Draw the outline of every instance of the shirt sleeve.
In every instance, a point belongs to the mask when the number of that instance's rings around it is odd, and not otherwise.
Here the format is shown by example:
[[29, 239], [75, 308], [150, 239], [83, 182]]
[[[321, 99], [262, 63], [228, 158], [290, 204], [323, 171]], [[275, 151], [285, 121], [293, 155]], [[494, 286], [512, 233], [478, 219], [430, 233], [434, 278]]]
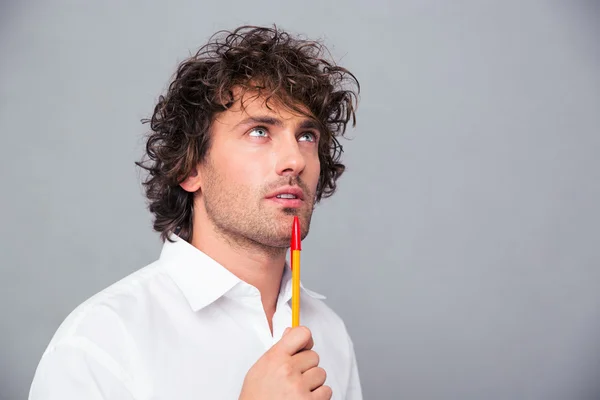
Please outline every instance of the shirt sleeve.
[[136, 400], [119, 365], [106, 353], [92, 343], [84, 339], [60, 344], [46, 351], [41, 360], [36, 371], [29, 393], [29, 400]]
[[349, 338], [350, 349], [351, 359], [350, 372], [349, 379], [347, 387], [345, 400], [363, 400], [361, 385], [358, 368], [357, 360], [352, 340]]

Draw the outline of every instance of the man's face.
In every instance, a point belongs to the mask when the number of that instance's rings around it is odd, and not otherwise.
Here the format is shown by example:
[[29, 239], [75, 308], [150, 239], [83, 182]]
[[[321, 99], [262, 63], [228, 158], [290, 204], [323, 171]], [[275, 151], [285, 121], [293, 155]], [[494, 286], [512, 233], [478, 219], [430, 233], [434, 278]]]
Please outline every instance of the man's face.
[[217, 116], [211, 127], [211, 145], [206, 159], [199, 167], [202, 184], [195, 206], [203, 205], [207, 216], [218, 231], [235, 240], [250, 241], [272, 247], [289, 247], [294, 214], [299, 217], [303, 239], [308, 233], [320, 171], [318, 148], [320, 133], [316, 121], [305, 116], [293, 112], [274, 101], [270, 101], [268, 109], [264, 98], [248, 92], [244, 97], [244, 109], [242, 109], [239, 97], [233, 107]]

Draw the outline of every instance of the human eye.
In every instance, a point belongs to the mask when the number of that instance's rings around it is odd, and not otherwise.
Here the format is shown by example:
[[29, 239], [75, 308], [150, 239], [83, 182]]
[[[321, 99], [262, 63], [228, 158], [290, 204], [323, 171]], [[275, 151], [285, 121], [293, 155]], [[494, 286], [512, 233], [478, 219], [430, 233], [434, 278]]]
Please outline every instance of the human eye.
[[261, 126], [257, 127], [256, 127], [250, 130], [249, 135], [253, 137], [266, 137], [268, 136], [268, 132], [266, 128], [264, 127], [259, 127]]
[[300, 136], [300, 140], [303, 141], [316, 142], [318, 138], [317, 134], [313, 132], [309, 131], [307, 132], [305, 132]]

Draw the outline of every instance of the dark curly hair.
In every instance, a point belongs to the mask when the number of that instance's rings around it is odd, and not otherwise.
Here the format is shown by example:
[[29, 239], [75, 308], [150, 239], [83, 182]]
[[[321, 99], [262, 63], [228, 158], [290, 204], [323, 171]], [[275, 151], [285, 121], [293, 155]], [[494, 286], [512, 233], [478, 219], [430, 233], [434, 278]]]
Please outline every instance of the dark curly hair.
[[[150, 119], [143, 119], [143, 123], [150, 123], [151, 130], [147, 138], [145, 159], [135, 164], [148, 172], [144, 185], [149, 210], [154, 216], [154, 230], [161, 233], [163, 242], [173, 231], [185, 240], [192, 240], [192, 212], [194, 195], [178, 186], [203, 159], [210, 145], [210, 127], [216, 114], [226, 110], [234, 103], [233, 89], [252, 90], [264, 94], [268, 102], [272, 97], [295, 111], [305, 114], [303, 107], [320, 124], [322, 133], [319, 145], [320, 174], [315, 201], [331, 196], [336, 191], [336, 182], [346, 168], [339, 160], [343, 149], [336, 137], [344, 134], [349, 121], [356, 125], [355, 113], [360, 87], [359, 82], [351, 72], [324, 58], [325, 46], [318, 42], [294, 37], [276, 27], [243, 26], [231, 31], [219, 31], [195, 54], [180, 64], [165, 95], [160, 96]], [[347, 82], [357, 89], [343, 87]]]

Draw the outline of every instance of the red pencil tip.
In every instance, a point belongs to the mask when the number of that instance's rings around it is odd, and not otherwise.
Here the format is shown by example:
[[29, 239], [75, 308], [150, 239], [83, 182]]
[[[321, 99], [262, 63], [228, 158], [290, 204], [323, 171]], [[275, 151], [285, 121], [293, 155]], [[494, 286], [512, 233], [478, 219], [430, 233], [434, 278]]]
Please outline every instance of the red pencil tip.
[[291, 242], [291, 250], [301, 250], [301, 239], [300, 226], [298, 216], [294, 216], [292, 231]]

